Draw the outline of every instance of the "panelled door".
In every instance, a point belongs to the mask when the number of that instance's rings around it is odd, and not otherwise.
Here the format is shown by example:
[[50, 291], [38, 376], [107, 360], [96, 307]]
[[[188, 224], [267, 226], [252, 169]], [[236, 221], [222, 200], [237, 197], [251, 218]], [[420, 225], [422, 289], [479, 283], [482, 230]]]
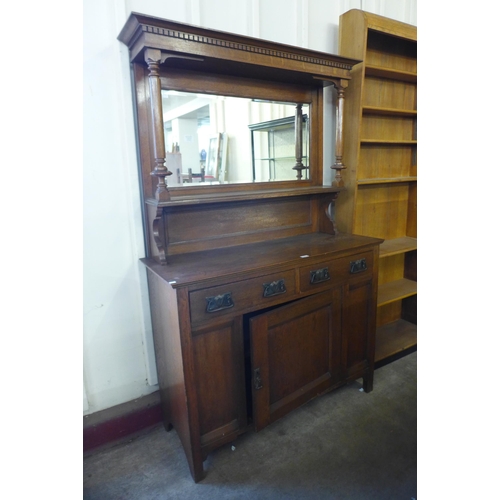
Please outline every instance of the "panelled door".
[[259, 430], [342, 380], [341, 288], [337, 287], [296, 301], [254, 317], [250, 321], [253, 406], [255, 429]]
[[243, 356], [243, 338], [241, 316], [225, 320], [217, 325], [212, 325], [193, 331], [192, 336], [194, 367], [194, 372], [196, 383], [198, 413], [201, 438], [201, 445], [205, 456], [211, 449], [234, 439], [247, 426]]

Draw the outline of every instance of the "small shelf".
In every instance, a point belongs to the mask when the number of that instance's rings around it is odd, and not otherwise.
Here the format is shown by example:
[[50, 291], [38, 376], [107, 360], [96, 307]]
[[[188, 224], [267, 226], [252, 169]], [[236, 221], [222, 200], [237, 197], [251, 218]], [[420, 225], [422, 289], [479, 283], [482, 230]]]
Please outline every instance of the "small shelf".
[[410, 146], [417, 145], [417, 141], [415, 140], [398, 140], [378, 139], [361, 139], [361, 144], [367, 144], [371, 145], [376, 144], [402, 145], [408, 145]]
[[406, 71], [397, 70], [385, 67], [369, 65], [365, 65], [365, 76], [369, 76], [383, 78], [391, 79], [401, 81], [413, 83], [417, 83], [417, 73], [410, 72]]
[[378, 307], [412, 296], [417, 294], [417, 282], [412, 280], [404, 279], [400, 279], [380, 285], [378, 289], [378, 301], [377, 305]]
[[392, 116], [407, 117], [417, 117], [417, 110], [405, 110], [396, 108], [392, 108], [369, 106], [363, 106], [362, 110], [363, 114], [376, 115]]
[[402, 355], [416, 350], [417, 342], [417, 325], [401, 319], [394, 322], [386, 324], [377, 328], [376, 339], [375, 366], [380, 365], [382, 361], [385, 363], [389, 362]]
[[[255, 158], [255, 161], [272, 161], [291, 160], [296, 161], [296, 157], [294, 156], [283, 156], [279, 157], [269, 157], [259, 158]], [[306, 159], [307, 161], [307, 156], [303, 156], [302, 159]]]
[[[155, 198], [148, 198], [145, 200], [148, 205], [163, 207], [177, 207], [195, 205], [264, 199], [282, 198], [287, 197], [317, 195], [329, 194], [344, 191], [346, 187], [326, 186], [313, 186], [293, 187], [293, 182], [283, 183], [291, 187], [272, 189], [257, 189], [253, 191], [247, 189], [237, 190], [234, 186], [217, 186], [217, 192], [207, 192], [208, 188], [202, 188], [203, 192], [198, 191], [194, 194], [186, 194], [187, 188], [170, 188], [171, 200], [158, 202]], [[267, 187], [270, 184], [262, 183], [260, 184]]]
[[400, 238], [385, 240], [380, 246], [380, 250], [379, 257], [382, 258], [391, 256], [412, 251], [417, 249], [417, 239], [410, 237], [402, 237]]
[[366, 185], [383, 184], [394, 183], [417, 182], [417, 176], [406, 176], [408, 177], [386, 178], [382, 178], [360, 179], [357, 181], [358, 185]]

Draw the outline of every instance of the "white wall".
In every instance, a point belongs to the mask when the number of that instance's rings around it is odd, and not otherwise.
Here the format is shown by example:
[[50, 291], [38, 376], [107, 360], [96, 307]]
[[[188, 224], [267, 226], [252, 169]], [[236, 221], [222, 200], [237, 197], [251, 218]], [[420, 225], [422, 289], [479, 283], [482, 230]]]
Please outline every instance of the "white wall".
[[[144, 269], [139, 262], [144, 252], [129, 68], [127, 50], [116, 38], [131, 11], [172, 19], [178, 21], [333, 53], [337, 52], [338, 23], [340, 14], [352, 8], [359, 8], [405, 22], [416, 25], [416, 0], [179, 0], [175, 1], [155, 0], [84, 0], [84, 76], [83, 80], [84, 114], [83, 128], [84, 136], [83, 180], [84, 189], [83, 228], [84, 245], [83, 272], [83, 316], [84, 414], [92, 413], [145, 395], [157, 390]], [[333, 95], [328, 93], [325, 100], [325, 132], [333, 139]], [[332, 143], [325, 145], [325, 166], [334, 163]]]

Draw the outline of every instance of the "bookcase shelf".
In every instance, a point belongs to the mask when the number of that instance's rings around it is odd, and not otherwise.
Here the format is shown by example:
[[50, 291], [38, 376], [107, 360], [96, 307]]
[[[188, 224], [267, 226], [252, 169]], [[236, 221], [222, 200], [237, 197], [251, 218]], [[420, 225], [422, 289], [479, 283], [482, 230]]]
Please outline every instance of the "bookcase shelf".
[[378, 295], [378, 307], [412, 296], [417, 294], [417, 282], [403, 278], [398, 280], [386, 283], [379, 286]]
[[363, 110], [363, 114], [384, 115], [392, 116], [417, 117], [417, 110], [405, 110], [394, 108], [387, 108], [371, 106], [364, 106], [362, 110]]
[[345, 126], [344, 161], [346, 168], [344, 178], [347, 195], [337, 201], [337, 220], [340, 230], [385, 239], [380, 248], [380, 262], [377, 315], [376, 363], [385, 363], [397, 356], [416, 349], [417, 243], [417, 133], [417, 38], [416, 27], [354, 8], [340, 17], [339, 41], [339, 54], [363, 61], [353, 68], [345, 106]]
[[417, 73], [413, 72], [394, 70], [394, 69], [377, 66], [369, 65], [365, 65], [365, 75], [375, 77], [412, 83], [417, 83]]
[[385, 240], [380, 246], [380, 258], [388, 257], [394, 255], [409, 252], [417, 249], [417, 239], [410, 237], [403, 237], [399, 238]]
[[376, 339], [375, 366], [378, 367], [392, 360], [396, 359], [405, 353], [413, 352], [416, 348], [417, 342], [417, 329], [416, 325], [410, 322], [401, 319], [383, 326], [377, 329]]
[[361, 139], [361, 143], [364, 144], [382, 144], [403, 145], [417, 145], [417, 141], [415, 140], [404, 140], [382, 139]]
[[357, 180], [358, 185], [365, 185], [382, 184], [395, 183], [414, 182], [418, 181], [416, 176], [407, 177], [387, 178], [360, 179]]

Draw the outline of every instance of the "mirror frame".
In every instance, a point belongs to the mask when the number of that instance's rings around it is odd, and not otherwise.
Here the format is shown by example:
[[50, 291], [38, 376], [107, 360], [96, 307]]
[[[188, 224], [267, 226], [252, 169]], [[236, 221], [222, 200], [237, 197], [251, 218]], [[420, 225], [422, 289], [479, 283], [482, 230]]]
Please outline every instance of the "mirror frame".
[[[208, 78], [202, 73], [182, 71], [162, 68], [160, 73], [161, 89], [189, 92], [199, 94], [214, 95], [271, 101], [289, 102], [294, 105], [298, 102], [309, 105], [310, 124], [309, 139], [309, 180], [302, 180], [292, 179], [284, 181], [233, 183], [203, 186], [203, 192], [215, 188], [214, 191], [231, 189], [237, 186], [241, 186], [245, 189], [251, 187], [255, 189], [268, 189], [271, 183], [271, 189], [290, 187], [290, 183], [303, 186], [314, 185], [322, 181], [322, 150], [318, 150], [319, 141], [312, 139], [320, 133], [320, 119], [318, 119], [318, 109], [322, 109], [322, 99], [316, 89], [311, 89], [305, 86], [277, 84], [270, 82], [245, 79], [241, 80], [224, 75]], [[185, 185], [183, 186], [168, 186], [169, 191], [174, 195], [180, 190], [184, 195], [190, 187]], [[199, 186], [192, 188], [194, 192], [199, 193]]]

